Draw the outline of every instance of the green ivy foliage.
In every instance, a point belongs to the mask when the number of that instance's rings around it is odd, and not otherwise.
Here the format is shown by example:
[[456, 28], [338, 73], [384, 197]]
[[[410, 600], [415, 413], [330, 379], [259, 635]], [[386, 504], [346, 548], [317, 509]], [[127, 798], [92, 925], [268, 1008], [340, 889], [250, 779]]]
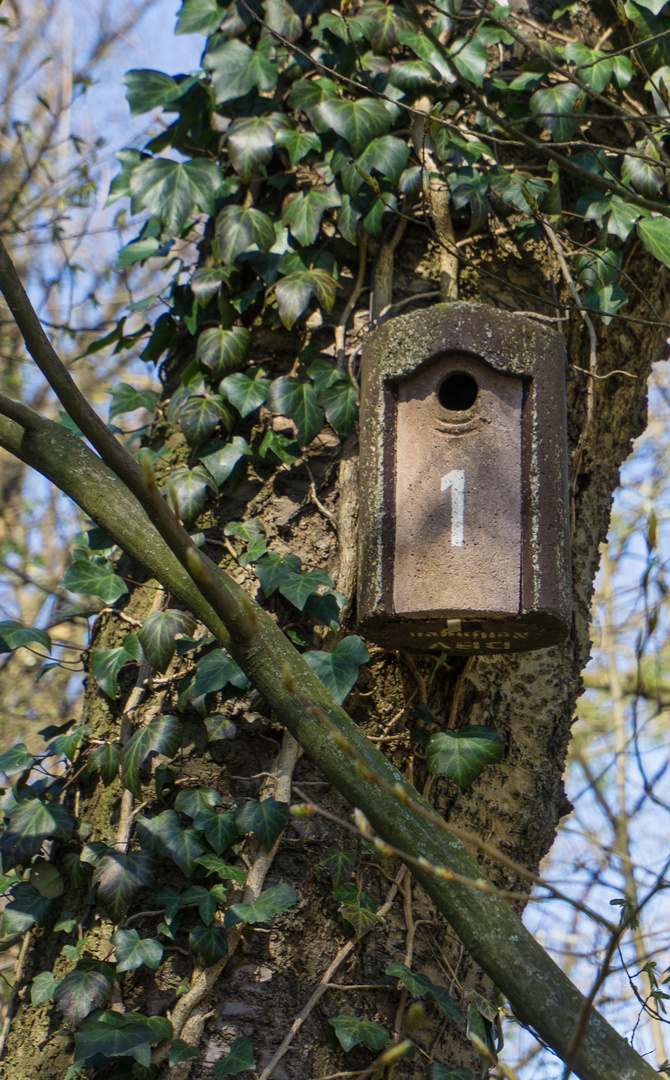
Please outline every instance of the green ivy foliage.
[[[160, 310], [157, 321], [127, 333], [127, 317], [85, 351], [140, 349], [142, 360], [177, 372], [165, 419], [183, 436], [184, 456], [159, 479], [186, 528], [195, 528], [208, 504], [233, 485], [248, 463], [296, 464], [327, 425], [343, 439], [356, 428], [358, 392], [340, 355], [319, 351], [310, 340], [312, 326], [337, 322], [346, 305], [363, 237], [379, 247], [390, 238], [401, 215], [434, 231], [433, 184], [447, 191], [457, 232], [474, 234], [501, 220], [520, 245], [551, 234], [570, 244], [572, 222], [582, 231], [572, 267], [580, 304], [607, 322], [628, 303], [621, 246], [633, 234], [658, 262], [670, 267], [670, 212], [663, 201], [667, 185], [664, 142], [670, 101], [670, 23], [659, 0], [617, 5], [622, 36], [592, 47], [565, 34], [540, 39], [515, 29], [507, 4], [494, 0], [462, 10], [457, 0], [435, 0], [425, 5], [365, 0], [357, 7], [320, 0], [183, 0], [176, 32], [203, 35], [202, 68], [189, 76], [133, 70], [124, 78], [132, 115], [158, 111], [166, 125], [141, 148], [123, 149], [108, 201], [126, 200], [145, 223], [118, 255], [119, 272], [148, 260], [169, 275]], [[150, 1067], [153, 1046], [168, 1039], [170, 1066], [198, 1055], [163, 1018], [106, 1010], [115, 982], [142, 967], [158, 968], [171, 941], [211, 966], [227, 955], [229, 932], [241, 925], [267, 922], [293, 907], [298, 896], [286, 881], [269, 886], [252, 903], [239, 900], [247, 872], [237, 856], [246, 836], [271, 852], [289, 821], [289, 806], [270, 798], [226, 805], [212, 788], [175, 788], [170, 765], [149, 768], [158, 754], [170, 763], [182, 752], [182, 713], [189, 709], [205, 719], [211, 739], [235, 738], [235, 724], [211, 708], [248, 691], [247, 679], [232, 658], [197, 628], [189, 613], [171, 607], [152, 613], [110, 649], [92, 649], [89, 672], [114, 707], [141, 665], [169, 679], [175, 657], [191, 664], [177, 687], [175, 715], [159, 715], [121, 742], [95, 739], [85, 726], [47, 730], [47, 753], [33, 756], [22, 743], [2, 754], [2, 934], [10, 941], [43, 924], [63, 935], [64, 976], [44, 971], [31, 982], [32, 1006], [54, 1002], [75, 1039], [70, 1078], [118, 1066], [125, 1076]], [[228, 521], [224, 533], [268, 602], [282, 604], [307, 627], [319, 623], [336, 630], [345, 600], [324, 571], [303, 566], [297, 556], [271, 550], [257, 520]], [[96, 837], [62, 799], [68, 780], [83, 767], [145, 803], [126, 851]], [[503, 753], [494, 730], [473, 726], [460, 732], [424, 733], [428, 766], [464, 790]], [[60, 587], [110, 606], [128, 595], [110, 540], [94, 528], [79, 538]], [[356, 854], [332, 848], [323, 858], [343, 926], [359, 937], [379, 922], [373, 897], [351, 880]], [[354, 634], [327, 651], [310, 648], [305, 657], [339, 703], [349, 694], [370, 654]], [[54, 909], [68, 879], [115, 923], [106, 961], [87, 954], [79, 917]], [[445, 990], [399, 962], [386, 969], [415, 998], [431, 1002], [448, 1022], [464, 1022]], [[390, 1036], [380, 1024], [345, 1014], [329, 1018], [344, 1051], [361, 1044], [383, 1053]], [[8, 620], [0, 623], [0, 652], [47, 649], [45, 670], [54, 662], [49, 632]], [[158, 408], [158, 394], [122, 383], [111, 392], [109, 419]], [[252, 333], [260, 324], [292, 338], [299, 361], [289, 369], [259, 352]], [[242, 1036], [214, 1068], [216, 1078], [255, 1069], [251, 1041]], [[466, 1031], [495, 1054], [497, 1049], [486, 1002], [469, 1002]], [[154, 890], [162, 915], [152, 926], [126, 924], [133, 906]], [[631, 114], [626, 102], [633, 91], [648, 103], [644, 121]], [[432, 1063], [428, 1076], [462, 1079], [468, 1073]], [[65, 776], [51, 776], [43, 766], [48, 755], [65, 763]], [[289, 418], [294, 435], [268, 424], [270, 413]], [[166, 864], [180, 887], [157, 885]], [[568, 0], [553, 13], [559, 24], [576, 5]], [[314, 643], [301, 629], [289, 633], [303, 648]], [[159, 475], [161, 453], [144, 450]]]

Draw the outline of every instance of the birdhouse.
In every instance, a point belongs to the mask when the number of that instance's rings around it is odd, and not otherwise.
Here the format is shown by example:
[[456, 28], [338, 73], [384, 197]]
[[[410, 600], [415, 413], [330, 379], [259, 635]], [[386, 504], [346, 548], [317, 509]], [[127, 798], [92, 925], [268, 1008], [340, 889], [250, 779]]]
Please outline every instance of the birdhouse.
[[566, 360], [562, 336], [538, 321], [479, 305], [453, 302], [390, 320], [370, 336], [363, 351], [360, 436], [359, 624], [362, 634], [388, 648], [435, 653], [488, 654], [541, 649], [566, 638], [571, 624], [568, 469], [565, 382]]

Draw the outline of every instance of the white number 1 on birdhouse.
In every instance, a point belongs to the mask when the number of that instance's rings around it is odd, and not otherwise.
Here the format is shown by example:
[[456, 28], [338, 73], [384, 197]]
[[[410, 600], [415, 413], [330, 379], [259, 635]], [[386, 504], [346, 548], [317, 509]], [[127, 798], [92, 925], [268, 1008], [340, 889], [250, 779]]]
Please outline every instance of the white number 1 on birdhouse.
[[464, 546], [464, 503], [465, 475], [464, 470], [453, 470], [441, 478], [441, 491], [451, 490], [452, 495], [451, 514], [451, 546]]

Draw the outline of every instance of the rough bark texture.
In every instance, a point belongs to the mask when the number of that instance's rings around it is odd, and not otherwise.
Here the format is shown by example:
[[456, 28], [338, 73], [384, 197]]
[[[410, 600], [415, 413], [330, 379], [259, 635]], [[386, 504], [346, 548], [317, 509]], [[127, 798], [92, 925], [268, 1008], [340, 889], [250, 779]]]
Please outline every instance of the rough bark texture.
[[[573, 505], [573, 635], [563, 647], [507, 658], [448, 659], [445, 664], [371, 648], [372, 655], [346, 705], [358, 725], [425, 791], [448, 820], [471, 831], [519, 865], [518, 873], [475, 851], [494, 881], [506, 890], [528, 891], [527, 870], [534, 872], [551, 845], [559, 819], [569, 811], [562, 776], [581, 670], [589, 654], [589, 603], [619, 468], [645, 423], [647, 374], [664, 347], [658, 328], [617, 321], [599, 329], [598, 375], [620, 368], [636, 376], [594, 380], [571, 367], [568, 372]], [[182, 1037], [202, 1047], [202, 1060], [169, 1069], [163, 1060], [158, 1075], [175, 1080], [210, 1077], [213, 1064], [238, 1035], [251, 1035], [260, 1077], [338, 955], [342, 961], [271, 1073], [274, 1080], [304, 1080], [367, 1067], [373, 1056], [360, 1046], [345, 1056], [336, 1041], [328, 1016], [350, 1012], [401, 1031], [407, 996], [384, 971], [393, 960], [406, 963], [443, 986], [463, 1005], [467, 989], [490, 996], [491, 988], [421, 890], [392, 859], [360, 852], [359, 842], [338, 824], [319, 817], [290, 824], [268, 868], [264, 886], [287, 880], [298, 891], [298, 904], [267, 927], [248, 927], [190, 1016], [176, 990], [192, 970], [193, 957], [170, 949], [159, 979], [145, 967], [125, 977], [115, 1007], [183, 1017]], [[356, 507], [356, 446], [324, 433], [295, 466], [251, 471], [201, 520], [213, 553], [244, 586], [256, 591], [252, 571], [236, 563], [226, 546], [222, 524], [252, 516], [262, 520], [272, 550], [299, 555], [306, 566], [325, 569], [349, 599], [354, 589]], [[281, 730], [254, 695], [219, 705], [239, 727], [236, 739], [209, 743], [201, 717], [191, 709], [185, 715], [187, 733], [175, 785], [165, 791], [166, 804], [183, 785], [217, 787], [225, 802], [269, 794], [290, 783], [287, 746]], [[69, 965], [58, 953], [68, 937], [45, 931], [30, 939], [5, 1050], [4, 1076], [26, 1080], [60, 1079], [66, 1072], [68, 1035], [53, 1038], [58, 1026], [45, 1007], [30, 1007], [30, 980], [42, 970], [63, 974]], [[414, 706], [421, 700], [450, 728], [482, 723], [498, 729], [506, 746], [503, 763], [488, 768], [464, 795], [446, 780], [428, 781], [422, 751], [410, 735]], [[468, 269], [461, 274], [461, 297], [512, 310], [534, 306], [517, 289], [552, 297], [552, 283], [540, 252], [522, 257], [506, 240], [476, 242], [481, 276]], [[384, 916], [358, 941], [341, 919], [322, 855], [335, 843], [358, 853], [355, 883], [368, 892]], [[437, 286], [440, 272], [439, 254], [419, 230], [408, 229], [395, 253], [394, 303]], [[460, 1026], [451, 1024], [429, 1002], [414, 1038], [435, 1059], [451, 1067], [480, 1065]], [[105, 790], [83, 775], [78, 784], [78, 811], [94, 823], [95, 837], [109, 839], [117, 826], [122, 794], [116, 784]], [[347, 807], [304, 756], [297, 761], [292, 782], [325, 810], [346, 818]], [[101, 738], [119, 726], [123, 709], [102, 696], [89, 680], [83, 718]], [[277, 370], [289, 370], [295, 353], [290, 335], [259, 328], [253, 347], [259, 356], [272, 356]], [[137, 723], [155, 707], [175, 712], [178, 682], [186, 667], [175, 662], [161, 691], [149, 692], [133, 714]], [[570, 365], [589, 369], [587, 330], [576, 316], [566, 329]], [[110, 924], [96, 908], [84, 926], [89, 950], [101, 958], [109, 951]], [[666, 282], [638, 254], [633, 272], [663, 315]], [[135, 619], [146, 615], [154, 596], [152, 589], [136, 586], [119, 606]], [[126, 630], [113, 615], [98, 626], [95, 645], [111, 648]], [[394, 1067], [393, 1078], [424, 1078], [429, 1058], [417, 1056]], [[82, 890], [70, 885], [61, 904], [81, 917]], [[241, 855], [258, 865], [262, 855], [246, 842]], [[172, 865], [156, 887], [175, 883], [179, 873]], [[156, 907], [148, 890], [137, 906], [149, 912]], [[628, 314], [645, 319], [646, 305], [631, 303]], [[271, 599], [270, 608], [286, 614], [282, 600]], [[350, 610], [347, 629], [356, 625]], [[157, 428], [157, 441], [169, 432]]]

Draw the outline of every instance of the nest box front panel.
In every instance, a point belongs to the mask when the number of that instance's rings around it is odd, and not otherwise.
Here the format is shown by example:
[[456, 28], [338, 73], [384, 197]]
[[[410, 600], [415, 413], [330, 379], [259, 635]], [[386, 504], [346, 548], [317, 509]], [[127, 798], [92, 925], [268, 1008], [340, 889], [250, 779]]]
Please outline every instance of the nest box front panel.
[[454, 353], [431, 362], [397, 384], [395, 479], [395, 534], [393, 580], [393, 605], [397, 615], [439, 611], [461, 612], [512, 613], [519, 611], [522, 537], [521, 470], [523, 379], [497, 372], [484, 362]]

